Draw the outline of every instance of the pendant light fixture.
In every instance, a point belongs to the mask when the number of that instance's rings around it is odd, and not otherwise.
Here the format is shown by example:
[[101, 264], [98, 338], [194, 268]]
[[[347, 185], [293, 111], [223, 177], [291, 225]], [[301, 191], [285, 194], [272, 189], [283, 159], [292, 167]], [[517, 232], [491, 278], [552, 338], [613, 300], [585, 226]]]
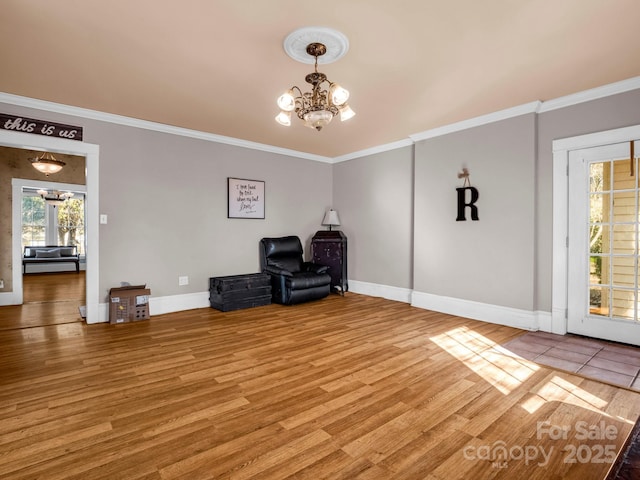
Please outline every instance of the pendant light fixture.
[[[325, 64], [336, 60], [344, 55], [348, 48], [348, 41], [344, 35], [334, 30], [321, 27], [310, 27], [297, 30], [287, 37], [284, 44], [285, 51], [293, 58], [304, 63], [309, 63], [310, 58], [314, 64], [314, 72], [307, 74], [304, 80], [312, 86], [311, 91], [303, 92], [300, 87], [294, 86], [289, 89], [278, 98], [277, 104], [281, 111], [275, 118], [278, 123], [285, 126], [291, 126], [291, 113], [295, 111], [296, 115], [303, 121], [305, 126], [320, 131], [331, 122], [334, 116], [339, 115], [342, 122], [356, 115], [347, 103], [349, 92], [338, 84], [330, 81], [324, 73], [318, 71], [319, 60], [327, 54]], [[327, 44], [332, 45], [335, 49], [330, 56]], [[306, 44], [304, 50], [306, 57], [301, 55], [301, 47]], [[312, 38], [322, 40], [305, 43]]]
[[45, 201], [46, 203], [54, 206], [54, 207], [62, 204], [68, 199], [75, 195], [71, 192], [62, 192], [57, 190], [49, 191], [40, 188], [37, 192]]
[[57, 173], [67, 164], [65, 162], [58, 160], [52, 154], [48, 152], [44, 152], [41, 156], [29, 159], [35, 169], [47, 176]]

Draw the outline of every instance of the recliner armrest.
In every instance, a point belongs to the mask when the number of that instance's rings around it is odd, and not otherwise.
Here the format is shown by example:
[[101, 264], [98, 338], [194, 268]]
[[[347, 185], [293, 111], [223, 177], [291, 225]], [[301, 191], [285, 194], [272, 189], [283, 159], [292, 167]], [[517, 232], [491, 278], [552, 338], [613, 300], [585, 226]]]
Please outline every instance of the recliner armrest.
[[327, 273], [330, 266], [326, 266], [317, 264], [310, 262], [304, 262], [302, 268], [303, 266], [303, 271], [310, 272], [318, 274]]
[[271, 266], [266, 266], [262, 272], [274, 275], [279, 275], [284, 276], [291, 277], [294, 275], [290, 271]]

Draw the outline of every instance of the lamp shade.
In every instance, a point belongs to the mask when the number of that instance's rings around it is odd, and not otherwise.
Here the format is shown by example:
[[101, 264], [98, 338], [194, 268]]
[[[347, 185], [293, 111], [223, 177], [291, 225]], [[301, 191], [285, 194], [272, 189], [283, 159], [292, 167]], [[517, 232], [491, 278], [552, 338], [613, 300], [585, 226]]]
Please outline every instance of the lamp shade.
[[343, 121], [347, 120], [355, 116], [355, 112], [351, 109], [349, 105], [345, 105], [339, 108], [340, 116], [340, 120]]
[[280, 109], [286, 112], [292, 112], [295, 108], [295, 103], [294, 92], [291, 90], [289, 90], [283, 94], [278, 98], [277, 103]]
[[290, 126], [291, 124], [291, 112], [283, 111], [281, 111], [275, 118], [278, 123], [284, 126]]
[[344, 104], [348, 100], [349, 96], [349, 92], [345, 89], [337, 84], [332, 84], [330, 88], [330, 92], [332, 101], [334, 105], [340, 106]]
[[322, 222], [322, 225], [327, 226], [338, 226], [340, 225], [340, 221], [338, 216], [338, 212], [332, 209], [330, 209], [330, 210], [326, 212]]

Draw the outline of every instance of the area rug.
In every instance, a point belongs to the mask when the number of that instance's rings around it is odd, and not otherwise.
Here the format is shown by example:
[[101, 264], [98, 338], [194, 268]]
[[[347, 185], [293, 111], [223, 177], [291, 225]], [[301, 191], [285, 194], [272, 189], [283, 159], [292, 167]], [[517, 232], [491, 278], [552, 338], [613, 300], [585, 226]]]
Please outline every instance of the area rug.
[[635, 425], [620, 454], [612, 466], [610, 471], [605, 480], [636, 480], [640, 479], [640, 419]]

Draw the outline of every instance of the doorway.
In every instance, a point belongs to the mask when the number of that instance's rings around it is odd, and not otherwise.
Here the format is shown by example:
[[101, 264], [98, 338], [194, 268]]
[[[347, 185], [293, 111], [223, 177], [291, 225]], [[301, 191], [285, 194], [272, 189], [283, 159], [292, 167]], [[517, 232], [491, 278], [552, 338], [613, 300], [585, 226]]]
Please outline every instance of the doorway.
[[[25, 161], [33, 152], [11, 149], [12, 155], [5, 155], [19, 163], [19, 167], [11, 169], [18, 175], [28, 175], [37, 179], [12, 178], [13, 191], [11, 208], [21, 210], [13, 213], [21, 219], [20, 250], [27, 246], [40, 247], [46, 252], [45, 245], [73, 245], [79, 255], [78, 272], [73, 261], [47, 261], [40, 263], [33, 261], [22, 267], [21, 285], [16, 286], [24, 292], [21, 308], [0, 317], [0, 329], [12, 329], [65, 324], [83, 321], [83, 307], [86, 303], [85, 250], [85, 228], [86, 218], [84, 206], [86, 193], [84, 157], [56, 156], [66, 162], [65, 168], [72, 167], [70, 172], [59, 172], [66, 175], [55, 179], [73, 179], [81, 183], [63, 183], [59, 181], [44, 181], [31, 172], [32, 167]], [[52, 192], [64, 192], [64, 200], [51, 200]], [[6, 154], [7, 149], [0, 147]]]
[[639, 274], [640, 186], [638, 179], [638, 161], [635, 154], [640, 144], [635, 141], [578, 149], [569, 152], [568, 179], [570, 203], [568, 217], [568, 293], [567, 330], [572, 333], [626, 343], [640, 345], [640, 295]]
[[[99, 290], [99, 239], [98, 230], [99, 206], [98, 202], [99, 188], [99, 149], [97, 145], [65, 139], [35, 135], [19, 132], [0, 130], [0, 145], [17, 148], [38, 150], [84, 156], [86, 160], [86, 198], [87, 220], [86, 228], [87, 242], [86, 304], [86, 323], [97, 323], [101, 321], [105, 321], [106, 315], [100, 313]], [[20, 305], [23, 301], [23, 295], [21, 278], [22, 274], [21, 264], [22, 254], [20, 247], [20, 229], [21, 219], [13, 208], [12, 230], [13, 234], [12, 249], [12, 282], [14, 286], [13, 291], [0, 293], [0, 305]]]
[[[571, 330], [580, 331], [580, 324], [586, 324], [587, 319], [605, 311], [592, 309], [590, 292], [599, 286], [597, 276], [591, 278], [591, 257], [603, 257], [602, 262], [610, 261], [615, 255], [614, 251], [591, 252], [590, 231], [599, 224], [628, 224], [624, 222], [589, 221], [591, 193], [605, 195], [590, 186], [590, 172], [586, 165], [602, 160], [614, 162], [626, 156], [628, 173], [629, 142], [640, 139], [640, 124], [628, 127], [553, 140], [553, 205], [551, 311], [551, 321], [544, 330], [562, 335]], [[624, 320], [610, 318], [609, 322], [595, 322], [601, 326], [582, 334], [605, 339], [619, 338], [624, 335], [614, 333]], [[607, 152], [608, 146], [620, 144], [624, 150], [619, 154]], [[628, 336], [618, 341], [635, 344], [640, 341], [640, 336], [634, 337]], [[606, 290], [621, 290], [616, 282], [603, 284]], [[571, 256], [580, 251], [583, 259], [569, 258], [571, 244]], [[605, 281], [610, 282], [608, 270], [605, 263]], [[576, 321], [569, 322], [569, 310]], [[592, 267], [601, 269], [602, 265]], [[613, 194], [610, 188], [608, 194]]]

